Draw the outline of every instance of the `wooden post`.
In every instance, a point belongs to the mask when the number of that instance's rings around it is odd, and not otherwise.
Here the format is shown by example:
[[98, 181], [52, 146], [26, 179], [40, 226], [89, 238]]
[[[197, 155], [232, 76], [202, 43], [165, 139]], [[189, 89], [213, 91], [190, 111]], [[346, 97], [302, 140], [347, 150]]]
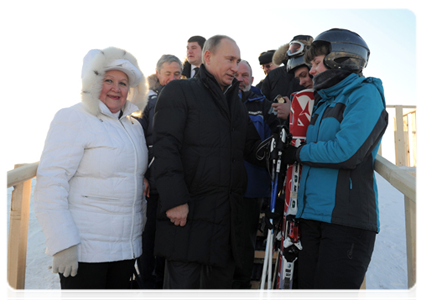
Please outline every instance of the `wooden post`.
[[[25, 285], [26, 256], [27, 252], [28, 229], [29, 219], [29, 212], [31, 188], [31, 183], [32, 179], [29, 179], [15, 186], [12, 193], [11, 202], [10, 217], [8, 239], [8, 260], [7, 262], [8, 278], [9, 285], [13, 288], [18, 289], [24, 289]], [[23, 165], [15, 165], [15, 169], [21, 166]]]
[[418, 161], [418, 165], [420, 168], [420, 106], [421, 105], [417, 106], [417, 151], [418, 155], [417, 159]]
[[405, 114], [403, 117], [403, 130], [404, 144], [405, 150], [404, 148], [405, 162], [405, 166], [409, 167], [410, 165], [410, 148], [409, 133], [409, 129], [408, 114]]
[[360, 291], [358, 293], [358, 299], [361, 300], [366, 300], [366, 276], [364, 276], [364, 279], [362, 285], [361, 283]]
[[395, 109], [395, 138], [396, 160], [396, 165], [399, 166], [405, 166], [405, 156], [406, 158], [405, 151], [404, 138], [403, 117], [403, 107], [401, 106], [396, 106]]
[[408, 278], [408, 287], [411, 288], [415, 285], [416, 281], [416, 202], [404, 195], [405, 214], [406, 228], [406, 234], [407, 256]]
[[411, 130], [412, 150], [412, 154], [413, 154], [411, 158], [412, 160], [410, 164], [410, 166], [411, 166], [415, 167], [417, 164], [417, 133], [416, 114], [416, 110], [415, 110], [410, 114], [411, 118]]

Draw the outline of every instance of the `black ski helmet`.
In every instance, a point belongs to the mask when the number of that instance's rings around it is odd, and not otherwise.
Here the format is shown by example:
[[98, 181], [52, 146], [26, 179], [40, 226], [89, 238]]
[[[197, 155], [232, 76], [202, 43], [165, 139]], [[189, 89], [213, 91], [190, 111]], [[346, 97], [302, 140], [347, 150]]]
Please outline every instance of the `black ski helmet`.
[[313, 41], [313, 37], [308, 35], [296, 35], [291, 41], [288, 45], [288, 50], [286, 53], [287, 60], [286, 65], [287, 72], [292, 72], [298, 67], [303, 65], [310, 69], [310, 66], [305, 62], [304, 55], [312, 43]]
[[367, 65], [369, 59], [370, 51], [366, 43], [362, 37], [356, 33], [349, 30], [337, 28], [331, 29], [321, 33], [314, 39], [313, 44], [324, 43], [329, 43], [329, 53], [325, 56], [324, 61], [325, 66], [329, 69], [339, 69], [337, 68], [348, 70], [355, 72], [361, 72]]
[[304, 59], [304, 55], [300, 55], [302, 56], [290, 57], [287, 62], [286, 67], [287, 72], [289, 72], [293, 71], [298, 67], [303, 65], [309, 68], [310, 69], [309, 65], [306, 64]]

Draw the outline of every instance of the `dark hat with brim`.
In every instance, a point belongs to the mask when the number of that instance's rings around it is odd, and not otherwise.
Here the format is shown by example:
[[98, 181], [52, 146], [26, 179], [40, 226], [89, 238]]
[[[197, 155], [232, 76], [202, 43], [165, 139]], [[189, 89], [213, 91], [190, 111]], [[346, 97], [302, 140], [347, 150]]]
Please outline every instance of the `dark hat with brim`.
[[267, 64], [267, 63], [271, 63], [272, 61], [273, 56], [276, 50], [269, 50], [265, 52], [262, 52], [259, 56], [259, 61], [260, 65]]

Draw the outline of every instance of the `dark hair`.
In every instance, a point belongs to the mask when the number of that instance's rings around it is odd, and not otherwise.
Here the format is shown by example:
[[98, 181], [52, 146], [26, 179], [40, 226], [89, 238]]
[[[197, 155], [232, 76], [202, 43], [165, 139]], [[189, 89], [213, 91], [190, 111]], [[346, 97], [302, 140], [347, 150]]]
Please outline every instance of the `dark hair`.
[[304, 55], [304, 59], [306, 64], [310, 64], [313, 59], [317, 56], [322, 55], [328, 55], [330, 52], [330, 44], [325, 42], [313, 42], [309, 49], [307, 49]]
[[189, 38], [187, 42], [189, 43], [192, 42], [197, 42], [201, 48], [202, 49], [206, 40], [204, 37], [200, 36], [193, 36]]

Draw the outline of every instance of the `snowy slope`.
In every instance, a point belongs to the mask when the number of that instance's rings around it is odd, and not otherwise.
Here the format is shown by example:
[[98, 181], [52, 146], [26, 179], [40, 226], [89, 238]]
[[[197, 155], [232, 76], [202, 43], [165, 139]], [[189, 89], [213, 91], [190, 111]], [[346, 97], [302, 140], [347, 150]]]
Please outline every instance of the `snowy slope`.
[[[377, 236], [374, 254], [366, 276], [367, 280], [367, 289], [407, 289], [407, 271], [405, 229], [404, 208], [403, 195], [377, 174], [377, 178], [379, 193], [379, 201], [381, 232]], [[58, 275], [51, 272], [51, 258], [44, 254], [45, 250], [44, 237], [39, 224], [34, 215], [33, 206], [31, 203], [29, 225], [26, 278], [25, 285], [25, 289], [60, 289]], [[8, 205], [7, 210], [9, 213], [10, 207], [10, 200], [12, 188], [7, 189]], [[33, 180], [33, 187], [36, 181]]]

